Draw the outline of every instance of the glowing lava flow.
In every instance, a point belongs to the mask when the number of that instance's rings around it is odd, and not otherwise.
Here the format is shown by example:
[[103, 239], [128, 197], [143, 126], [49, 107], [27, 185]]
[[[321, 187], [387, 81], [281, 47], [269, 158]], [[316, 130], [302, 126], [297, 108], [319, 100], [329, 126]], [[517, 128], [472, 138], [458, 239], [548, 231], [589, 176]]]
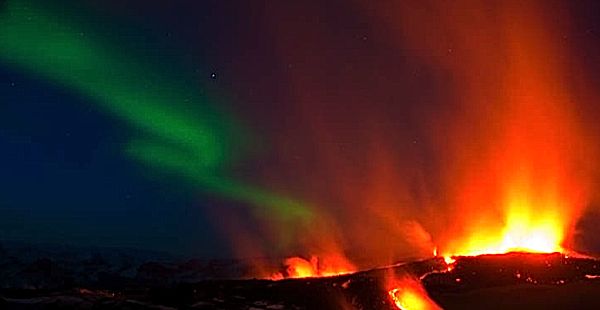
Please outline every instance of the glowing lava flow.
[[441, 309], [434, 301], [430, 299], [427, 293], [418, 280], [409, 278], [396, 282], [393, 289], [389, 290], [388, 293], [393, 302], [398, 309], [407, 310], [432, 310]]
[[310, 261], [300, 257], [292, 257], [288, 258], [284, 261], [284, 265], [286, 268], [285, 273], [279, 272], [272, 274], [270, 278], [272, 280], [280, 280], [286, 278], [297, 278], [320, 277], [328, 277], [351, 273], [357, 271], [356, 267], [345, 258], [340, 256], [331, 256], [323, 257], [320, 261], [317, 256], [311, 256]]

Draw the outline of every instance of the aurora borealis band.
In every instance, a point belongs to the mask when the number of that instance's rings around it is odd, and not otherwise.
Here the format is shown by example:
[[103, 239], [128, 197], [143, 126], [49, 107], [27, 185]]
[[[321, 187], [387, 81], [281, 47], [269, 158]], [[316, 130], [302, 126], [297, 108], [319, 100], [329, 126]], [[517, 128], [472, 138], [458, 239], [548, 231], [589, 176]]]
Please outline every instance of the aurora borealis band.
[[95, 40], [93, 30], [86, 31], [83, 25], [72, 24], [37, 6], [34, 1], [9, 1], [0, 18], [0, 55], [6, 62], [74, 90], [88, 97], [105, 110], [135, 128], [140, 134], [124, 149], [125, 153], [145, 164], [175, 173], [195, 183], [200, 189], [243, 202], [258, 208], [268, 208], [273, 217], [306, 219], [311, 213], [300, 203], [252, 185], [245, 184], [227, 176], [225, 165], [235, 159], [232, 153], [239, 153], [241, 142], [249, 139], [245, 132], [231, 119], [212, 108], [216, 99], [197, 95], [174, 77], [165, 77], [162, 72], [144, 64], [143, 59], [127, 59], [127, 53], [101, 39]]

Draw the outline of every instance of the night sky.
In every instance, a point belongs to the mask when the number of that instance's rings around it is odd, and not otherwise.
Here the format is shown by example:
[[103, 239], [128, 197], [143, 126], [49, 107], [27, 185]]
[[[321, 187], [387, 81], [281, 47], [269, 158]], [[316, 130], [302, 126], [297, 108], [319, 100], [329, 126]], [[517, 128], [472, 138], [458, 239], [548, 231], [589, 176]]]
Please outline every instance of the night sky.
[[[55, 244], [131, 247], [204, 257], [223, 257], [297, 254], [322, 234], [345, 235], [346, 228], [357, 233], [350, 239], [339, 238], [332, 242], [345, 249], [363, 248], [370, 236], [388, 235], [378, 221], [390, 221], [388, 209], [359, 208], [365, 200], [403, 210], [401, 218], [432, 219], [428, 227], [447, 224], [451, 220], [441, 217], [435, 204], [445, 202], [445, 181], [440, 176], [445, 157], [431, 132], [463, 110], [458, 94], [462, 76], [453, 74], [453, 66], [467, 61], [469, 44], [451, 39], [426, 46], [435, 49], [443, 45], [446, 66], [423, 60], [427, 51], [395, 33], [395, 25], [385, 22], [380, 8], [365, 1], [146, 1], [78, 1], [4, 0], [0, 6], [0, 210], [0, 239]], [[543, 16], [569, 16], [569, 23], [559, 23], [552, 37], [566, 46], [569, 69], [565, 74], [576, 102], [571, 110], [587, 126], [586, 137], [600, 145], [598, 121], [600, 105], [595, 101], [600, 69], [600, 6], [592, 1], [578, 1], [570, 6], [548, 1]], [[422, 7], [435, 34], [430, 40], [438, 40], [443, 27], [435, 24], [439, 10]], [[325, 219], [315, 238], [302, 233], [316, 217]], [[598, 241], [587, 237], [587, 247], [600, 248]], [[495, 5], [489, 4], [481, 14], [493, 15]], [[368, 249], [375, 251], [389, 243], [386, 239]], [[388, 197], [390, 193], [401, 198], [390, 200], [366, 197]], [[416, 29], [415, 33], [425, 37], [432, 34]], [[392, 163], [391, 167], [379, 167], [376, 163]]]

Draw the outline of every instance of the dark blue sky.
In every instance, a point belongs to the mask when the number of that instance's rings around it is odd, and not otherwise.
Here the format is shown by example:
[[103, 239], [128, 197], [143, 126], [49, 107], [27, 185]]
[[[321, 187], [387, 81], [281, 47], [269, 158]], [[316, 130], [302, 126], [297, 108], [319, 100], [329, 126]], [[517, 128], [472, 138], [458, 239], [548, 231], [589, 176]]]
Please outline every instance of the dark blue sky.
[[[167, 179], [153, 178], [144, 173], [139, 164], [124, 156], [121, 149], [127, 138], [128, 129], [109, 116], [96, 109], [88, 99], [71, 94], [60, 88], [3, 68], [0, 79], [4, 82], [0, 87], [2, 105], [0, 109], [0, 168], [4, 176], [1, 181], [0, 209], [2, 213], [0, 235], [3, 239], [90, 245], [107, 245], [162, 249], [175, 252], [198, 253], [220, 247], [208, 219], [203, 214], [204, 198]], [[193, 248], [193, 244], [201, 244], [198, 250]]]
[[[0, 170], [2, 174], [0, 190], [0, 239], [42, 243], [132, 247], [161, 250], [197, 256], [228, 256], [228, 246], [215, 230], [213, 221], [206, 216], [205, 208], [214, 207], [215, 203], [178, 179], [146, 171], [144, 167], [123, 154], [123, 146], [132, 134], [131, 129], [113, 116], [98, 108], [93, 99], [4, 62], [0, 64]], [[207, 58], [201, 55], [191, 58], [190, 54], [205, 50], [188, 34], [184, 34], [190, 25], [170, 24], [156, 19], [157, 12], [149, 12], [144, 16], [134, 16], [128, 9], [136, 10], [145, 6], [141, 3], [133, 4], [125, 10], [112, 5], [83, 6], [64, 13], [66, 18], [75, 11], [92, 18], [97, 28], [106, 32], [115, 31], [110, 39], [128, 41], [125, 48], [146, 54], [144, 61], [167, 69], [187, 67], [187, 71], [203, 77], [206, 83], [217, 83], [210, 75], [216, 70], [215, 59], [210, 59], [214, 66], [208, 69], [203, 63]], [[67, 5], [56, 1], [56, 6]]]

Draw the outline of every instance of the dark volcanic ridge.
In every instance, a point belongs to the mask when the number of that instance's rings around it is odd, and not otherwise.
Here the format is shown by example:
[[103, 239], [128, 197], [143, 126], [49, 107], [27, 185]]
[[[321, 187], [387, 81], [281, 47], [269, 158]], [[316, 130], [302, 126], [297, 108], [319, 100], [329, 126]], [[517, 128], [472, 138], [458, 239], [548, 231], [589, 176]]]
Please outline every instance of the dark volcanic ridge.
[[[265, 280], [240, 280], [160, 281], [160, 276], [169, 278], [169, 273], [154, 272], [151, 280], [114, 278], [108, 277], [90, 286], [79, 285], [41, 288], [4, 287], [0, 292], [0, 307], [20, 309], [104, 309], [113, 308], [136, 309], [375, 309], [396, 309], [387, 294], [389, 279], [407, 277], [422, 278], [421, 282], [432, 299], [445, 309], [600, 309], [600, 303], [600, 268], [600, 261], [592, 258], [568, 257], [558, 253], [546, 254], [510, 253], [499, 255], [486, 255], [471, 257], [457, 257], [450, 271], [442, 258], [434, 258], [328, 278], [289, 279], [277, 281]], [[20, 273], [21, 277], [33, 277], [40, 281], [46, 276], [50, 282], [56, 275], [51, 266], [38, 262], [37, 271]], [[153, 269], [161, 270], [160, 263], [153, 263]]]

